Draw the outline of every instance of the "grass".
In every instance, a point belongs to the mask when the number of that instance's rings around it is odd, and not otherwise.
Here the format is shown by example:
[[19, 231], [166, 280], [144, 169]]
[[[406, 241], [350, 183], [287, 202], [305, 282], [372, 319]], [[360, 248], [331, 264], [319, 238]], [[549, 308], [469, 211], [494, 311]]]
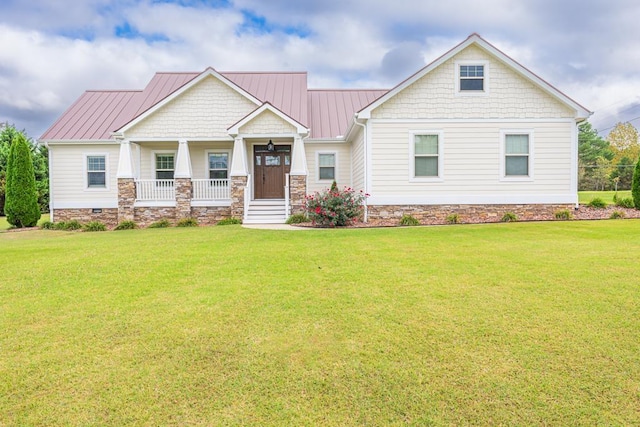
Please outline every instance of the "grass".
[[[594, 198], [598, 197], [605, 201], [608, 204], [614, 204], [613, 199], [615, 191], [578, 191], [579, 201], [580, 204], [586, 204], [590, 202]], [[618, 198], [626, 198], [631, 197], [631, 191], [626, 190], [624, 191], [618, 191]]]
[[[10, 224], [7, 221], [5, 216], [0, 216], [0, 231], [6, 230], [10, 228]], [[38, 226], [39, 225], [45, 221], [48, 221], [50, 217], [48, 213], [44, 213], [38, 222]]]
[[640, 417], [640, 291], [637, 285], [639, 241], [629, 237], [637, 234], [639, 221], [620, 221], [524, 223], [411, 228], [314, 230], [299, 232], [243, 229], [239, 226], [132, 230], [125, 233], [79, 233], [51, 231], [0, 234], [0, 258], [3, 262], [0, 286], [0, 412], [4, 425], [296, 425], [638, 425]]

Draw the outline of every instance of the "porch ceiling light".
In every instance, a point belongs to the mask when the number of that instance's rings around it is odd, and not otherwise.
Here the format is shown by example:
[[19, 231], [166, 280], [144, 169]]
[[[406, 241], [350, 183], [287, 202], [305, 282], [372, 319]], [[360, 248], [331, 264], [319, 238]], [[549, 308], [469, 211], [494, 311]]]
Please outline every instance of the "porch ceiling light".
[[275, 150], [275, 146], [272, 141], [273, 140], [269, 140], [268, 144], [267, 145], [267, 150], [270, 152], [274, 152]]

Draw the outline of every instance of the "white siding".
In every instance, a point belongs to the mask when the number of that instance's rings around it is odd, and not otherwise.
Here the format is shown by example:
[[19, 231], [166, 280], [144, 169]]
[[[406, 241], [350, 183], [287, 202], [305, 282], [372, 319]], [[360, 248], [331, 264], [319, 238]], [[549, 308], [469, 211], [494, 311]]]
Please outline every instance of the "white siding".
[[[563, 118], [571, 118], [575, 116], [575, 112], [503, 63], [482, 49], [476, 46], [470, 46], [439, 66], [383, 104], [373, 111], [372, 118], [399, 119], [439, 118], [454, 119], [484, 118], [488, 119]], [[456, 94], [456, 84], [457, 74], [456, 61], [486, 61], [487, 71], [486, 94], [478, 96]]]
[[[414, 201], [416, 196], [427, 201], [431, 198], [435, 201], [448, 197], [459, 197], [458, 203], [469, 202], [471, 196], [500, 196], [510, 200], [522, 196], [571, 196], [572, 168], [572, 130], [575, 125], [571, 122], [495, 121], [488, 120], [475, 122], [396, 122], [372, 123], [372, 196], [379, 197], [400, 196]], [[412, 182], [410, 176], [410, 149], [411, 133], [424, 130], [437, 130], [442, 132], [441, 148], [444, 159], [441, 182]], [[534, 179], [529, 181], [506, 181], [502, 179], [501, 145], [502, 141], [501, 130], [527, 129], [532, 132], [534, 142], [532, 156]]]
[[211, 76], [198, 83], [136, 125], [126, 133], [126, 138], [165, 138], [169, 137], [184, 138], [206, 138], [219, 139], [230, 138], [225, 130], [257, 108], [255, 104], [217, 79]]
[[354, 141], [351, 145], [351, 152], [352, 160], [351, 164], [352, 172], [352, 184], [353, 188], [360, 190], [360, 189], [365, 190], [364, 177], [364, 132], [360, 126], [360, 130], [355, 135]]
[[[117, 167], [119, 155], [119, 145], [96, 144], [84, 145], [51, 145], [49, 153], [52, 167], [50, 172], [51, 186], [51, 196], [54, 209], [71, 208], [104, 208], [117, 207]], [[86, 155], [105, 155], [106, 160], [107, 174], [106, 178], [107, 188], [101, 189], [87, 188]]]
[[336, 153], [337, 157], [336, 173], [337, 177], [337, 185], [341, 188], [345, 186], [352, 187], [351, 178], [351, 145], [344, 143], [305, 143], [305, 151], [308, 171], [307, 184], [307, 192], [311, 193], [329, 188], [333, 184], [329, 181], [319, 181], [317, 174], [317, 153]]

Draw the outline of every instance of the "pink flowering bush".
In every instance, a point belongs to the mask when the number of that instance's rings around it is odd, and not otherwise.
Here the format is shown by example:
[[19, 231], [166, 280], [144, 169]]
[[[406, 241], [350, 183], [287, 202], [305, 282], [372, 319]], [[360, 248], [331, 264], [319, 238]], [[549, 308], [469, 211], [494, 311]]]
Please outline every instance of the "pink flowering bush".
[[343, 190], [338, 189], [335, 181], [331, 188], [306, 197], [306, 208], [307, 214], [314, 225], [329, 227], [344, 226], [349, 225], [363, 217], [364, 207], [363, 203], [368, 195], [361, 191], [357, 192], [351, 188], [345, 186]]

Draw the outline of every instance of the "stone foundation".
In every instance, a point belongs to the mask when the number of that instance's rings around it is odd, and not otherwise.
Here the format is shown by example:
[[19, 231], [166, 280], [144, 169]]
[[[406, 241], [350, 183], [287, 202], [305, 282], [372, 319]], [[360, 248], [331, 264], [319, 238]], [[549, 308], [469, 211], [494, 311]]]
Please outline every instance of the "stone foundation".
[[[199, 225], [215, 225], [218, 221], [232, 217], [231, 216], [231, 206], [209, 206], [207, 207], [191, 207], [191, 217], [195, 218], [198, 221]], [[237, 217], [240, 219], [243, 217]]]
[[115, 227], [118, 222], [119, 209], [115, 208], [109, 208], [97, 209], [95, 210], [101, 212], [94, 212], [94, 209], [89, 208], [87, 209], [55, 209], [53, 212], [53, 216], [54, 222], [61, 222], [65, 221], [76, 220], [83, 224], [93, 221], [99, 221], [110, 227]]
[[292, 215], [305, 212], [306, 202], [306, 184], [307, 176], [303, 175], [290, 175], [289, 179], [290, 193], [291, 213]]
[[134, 220], [136, 224], [144, 228], [154, 222], [165, 219], [169, 221], [174, 225], [176, 221], [176, 208], [172, 206], [168, 207], [136, 207], [134, 210]]
[[459, 214], [459, 223], [478, 223], [499, 222], [505, 213], [510, 212], [516, 215], [519, 221], [548, 220], [554, 220], [556, 211], [565, 209], [573, 212], [575, 206], [571, 204], [506, 204], [504, 205], [372, 205], [368, 206], [368, 217], [369, 221], [392, 220], [398, 220], [404, 215], [410, 215], [416, 218], [423, 224], [445, 224], [447, 216], [453, 214]]

